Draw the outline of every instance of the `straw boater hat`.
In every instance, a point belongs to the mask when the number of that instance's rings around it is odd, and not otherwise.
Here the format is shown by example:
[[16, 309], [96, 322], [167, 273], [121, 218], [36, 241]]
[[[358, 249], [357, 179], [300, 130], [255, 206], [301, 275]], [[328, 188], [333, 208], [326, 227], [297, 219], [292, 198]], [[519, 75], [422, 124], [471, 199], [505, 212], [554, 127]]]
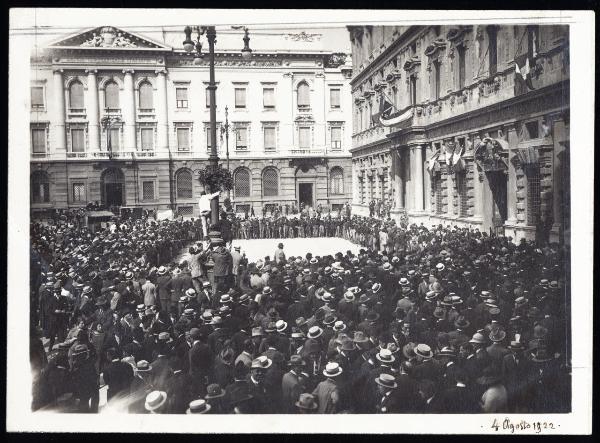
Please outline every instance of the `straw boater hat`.
[[314, 410], [318, 408], [318, 404], [316, 403], [315, 398], [312, 394], [308, 393], [302, 393], [299, 397], [297, 402], [295, 403], [296, 407], [307, 410]]
[[145, 409], [149, 411], [154, 411], [158, 409], [166, 403], [167, 397], [167, 393], [163, 391], [152, 391], [147, 395], [145, 403]]
[[415, 354], [420, 357], [425, 358], [429, 358], [433, 357], [433, 353], [429, 345], [425, 344], [418, 344], [414, 349]]
[[189, 403], [189, 406], [187, 410], [186, 409], [186, 414], [193, 414], [197, 413], [200, 414], [204, 414], [210, 411], [211, 407], [212, 406], [203, 399], [197, 399]]
[[381, 349], [377, 355], [376, 356], [377, 360], [378, 360], [383, 363], [392, 363], [395, 361], [395, 357], [393, 356], [391, 351], [388, 349]]
[[278, 320], [275, 324], [276, 330], [279, 332], [283, 332], [287, 329], [288, 325], [284, 320]]
[[166, 266], [160, 266], [158, 269], [157, 274], [159, 275], [163, 275], [167, 273], [167, 271], [165, 267]]
[[307, 337], [313, 339], [315, 339], [321, 336], [323, 332], [323, 330], [318, 326], [313, 326], [309, 329]]
[[343, 371], [343, 370], [337, 362], [330, 362], [328, 363], [327, 363], [324, 370], [323, 371], [323, 375], [330, 378], [336, 377], [340, 375]]
[[384, 373], [381, 373], [379, 376], [374, 379], [375, 383], [385, 388], [393, 389], [397, 388], [397, 384], [394, 377], [392, 375]]
[[259, 356], [253, 360], [251, 365], [251, 369], [267, 369], [271, 366], [272, 362], [272, 360], [265, 356]]

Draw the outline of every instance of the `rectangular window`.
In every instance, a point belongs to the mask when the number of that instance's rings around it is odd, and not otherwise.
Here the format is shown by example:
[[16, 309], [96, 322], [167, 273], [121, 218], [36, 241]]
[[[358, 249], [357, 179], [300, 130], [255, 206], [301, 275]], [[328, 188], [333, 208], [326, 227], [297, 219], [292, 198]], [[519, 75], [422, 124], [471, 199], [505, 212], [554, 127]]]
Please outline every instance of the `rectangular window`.
[[443, 197], [442, 179], [441, 174], [436, 174], [435, 179], [435, 185], [436, 209], [436, 213], [441, 214], [443, 211]]
[[193, 216], [193, 206], [178, 206], [177, 211], [178, 209], [178, 215], [181, 216]]
[[275, 89], [273, 88], [263, 88], [263, 107], [267, 109], [274, 109], [275, 107]]
[[177, 143], [178, 151], [189, 151], [190, 149], [190, 128], [177, 128], [176, 135], [177, 133]]
[[467, 174], [463, 172], [464, 173], [457, 174], [457, 187], [459, 202], [459, 217], [468, 217], [468, 206], [467, 183]]
[[331, 149], [334, 150], [341, 150], [342, 146], [341, 145], [341, 132], [342, 128], [338, 126], [332, 126], [331, 129]]
[[76, 182], [78, 183], [73, 183], [72, 190], [73, 195], [73, 199], [72, 199], [74, 203], [82, 203], [86, 202], [85, 184], [80, 182]]
[[487, 28], [489, 43], [488, 51], [489, 57], [489, 74], [492, 75], [496, 74], [497, 70], [497, 28], [493, 25]]
[[141, 146], [143, 151], [152, 151], [154, 148], [154, 132], [153, 128], [142, 128], [141, 131]]
[[235, 108], [246, 108], [246, 89], [244, 88], [235, 88]]
[[412, 75], [411, 77], [410, 75], [410, 95], [411, 105], [416, 105], [417, 101], [417, 87], [416, 76]]
[[264, 147], [265, 151], [274, 151], [276, 148], [276, 128], [274, 127], [264, 127]]
[[188, 89], [186, 88], [176, 88], [176, 107], [179, 109], [187, 109], [188, 107]]
[[539, 220], [540, 215], [541, 203], [540, 171], [539, 166], [530, 168], [527, 172], [527, 224], [531, 226], [536, 226]]
[[433, 63], [434, 79], [434, 90], [433, 92], [434, 96], [434, 100], [438, 100], [440, 97], [440, 85], [441, 77], [440, 73], [441, 69], [441, 65], [439, 61], [434, 61]]
[[32, 144], [32, 154], [44, 154], [46, 151], [46, 130], [44, 129], [36, 128], [31, 130]]
[[458, 90], [465, 88], [466, 77], [465, 52], [465, 47], [461, 45], [457, 47], [458, 57]]
[[71, 152], [85, 152], [85, 138], [84, 129], [71, 129]]
[[248, 146], [247, 139], [247, 128], [244, 128], [240, 127], [236, 129], [236, 149], [239, 150], [246, 150]]
[[118, 151], [120, 147], [120, 130], [117, 128], [114, 128], [110, 129], [110, 140], [112, 151]]
[[311, 128], [309, 127], [300, 127], [299, 130], [299, 147], [302, 149], [310, 149], [311, 145]]
[[155, 185], [153, 180], [145, 180], [142, 184], [142, 199], [145, 201], [153, 201], [155, 198]]
[[44, 108], [44, 89], [45, 88], [36, 86], [37, 87], [31, 87], [31, 107], [34, 109]]
[[338, 88], [333, 88], [331, 89], [330, 90], [330, 105], [332, 109], [338, 109], [341, 107], [340, 98], [340, 89]]
[[528, 122], [524, 124], [523, 131], [523, 139], [526, 140], [535, 139], [539, 138], [539, 126], [538, 121], [531, 121], [533, 122]]

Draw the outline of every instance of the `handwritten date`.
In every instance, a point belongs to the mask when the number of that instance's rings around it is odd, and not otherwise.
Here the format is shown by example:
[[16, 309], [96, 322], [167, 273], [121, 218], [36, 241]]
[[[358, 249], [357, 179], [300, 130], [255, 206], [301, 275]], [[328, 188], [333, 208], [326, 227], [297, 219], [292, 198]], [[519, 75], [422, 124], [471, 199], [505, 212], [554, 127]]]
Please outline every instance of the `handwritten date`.
[[523, 431], [535, 432], [537, 434], [542, 433], [545, 431], [550, 431], [555, 430], [560, 426], [548, 421], [528, 421], [524, 420], [514, 421], [508, 418], [504, 418], [501, 422], [495, 417], [490, 427], [496, 432], [501, 431], [508, 431], [512, 433]]

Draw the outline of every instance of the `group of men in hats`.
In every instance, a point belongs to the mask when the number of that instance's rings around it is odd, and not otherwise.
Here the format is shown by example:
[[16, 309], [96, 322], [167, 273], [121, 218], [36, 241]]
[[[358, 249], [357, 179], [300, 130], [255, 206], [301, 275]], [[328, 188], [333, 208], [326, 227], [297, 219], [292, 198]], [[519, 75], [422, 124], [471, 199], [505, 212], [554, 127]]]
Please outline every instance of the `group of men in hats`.
[[[570, 297], [563, 253], [558, 247], [525, 242], [515, 245], [509, 239], [460, 228], [386, 225], [394, 232], [394, 246], [321, 256], [289, 257], [279, 251], [273, 259], [251, 263], [235, 260], [216, 233], [212, 236], [210, 249], [192, 247], [190, 261], [179, 264], [146, 262], [145, 240], [188, 229], [179, 221], [167, 221], [157, 226], [91, 235], [32, 225], [33, 265], [40, 269], [39, 286], [33, 288], [45, 302], [31, 307], [49, 306], [42, 315], [51, 320], [42, 332], [32, 326], [30, 350], [34, 377], [34, 409], [50, 407], [66, 411], [71, 403], [81, 412], [97, 412], [99, 391], [106, 384], [108, 401], [104, 408], [135, 413], [227, 414], [234, 413], [392, 413], [565, 412], [570, 410], [570, 366], [566, 315]], [[349, 231], [386, 222], [354, 218], [344, 220]], [[215, 279], [209, 280], [202, 265], [210, 257]], [[71, 311], [70, 318], [59, 317]]]

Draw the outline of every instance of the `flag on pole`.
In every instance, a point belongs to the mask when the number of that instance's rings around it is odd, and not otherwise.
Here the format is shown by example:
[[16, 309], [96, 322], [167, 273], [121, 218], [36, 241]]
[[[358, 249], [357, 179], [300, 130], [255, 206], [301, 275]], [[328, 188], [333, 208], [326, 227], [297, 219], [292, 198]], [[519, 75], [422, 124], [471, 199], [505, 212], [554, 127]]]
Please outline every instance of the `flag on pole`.
[[515, 61], [515, 95], [519, 95], [535, 89], [532, 84], [532, 70], [535, 65], [535, 61], [528, 55], [524, 55], [516, 58]]

